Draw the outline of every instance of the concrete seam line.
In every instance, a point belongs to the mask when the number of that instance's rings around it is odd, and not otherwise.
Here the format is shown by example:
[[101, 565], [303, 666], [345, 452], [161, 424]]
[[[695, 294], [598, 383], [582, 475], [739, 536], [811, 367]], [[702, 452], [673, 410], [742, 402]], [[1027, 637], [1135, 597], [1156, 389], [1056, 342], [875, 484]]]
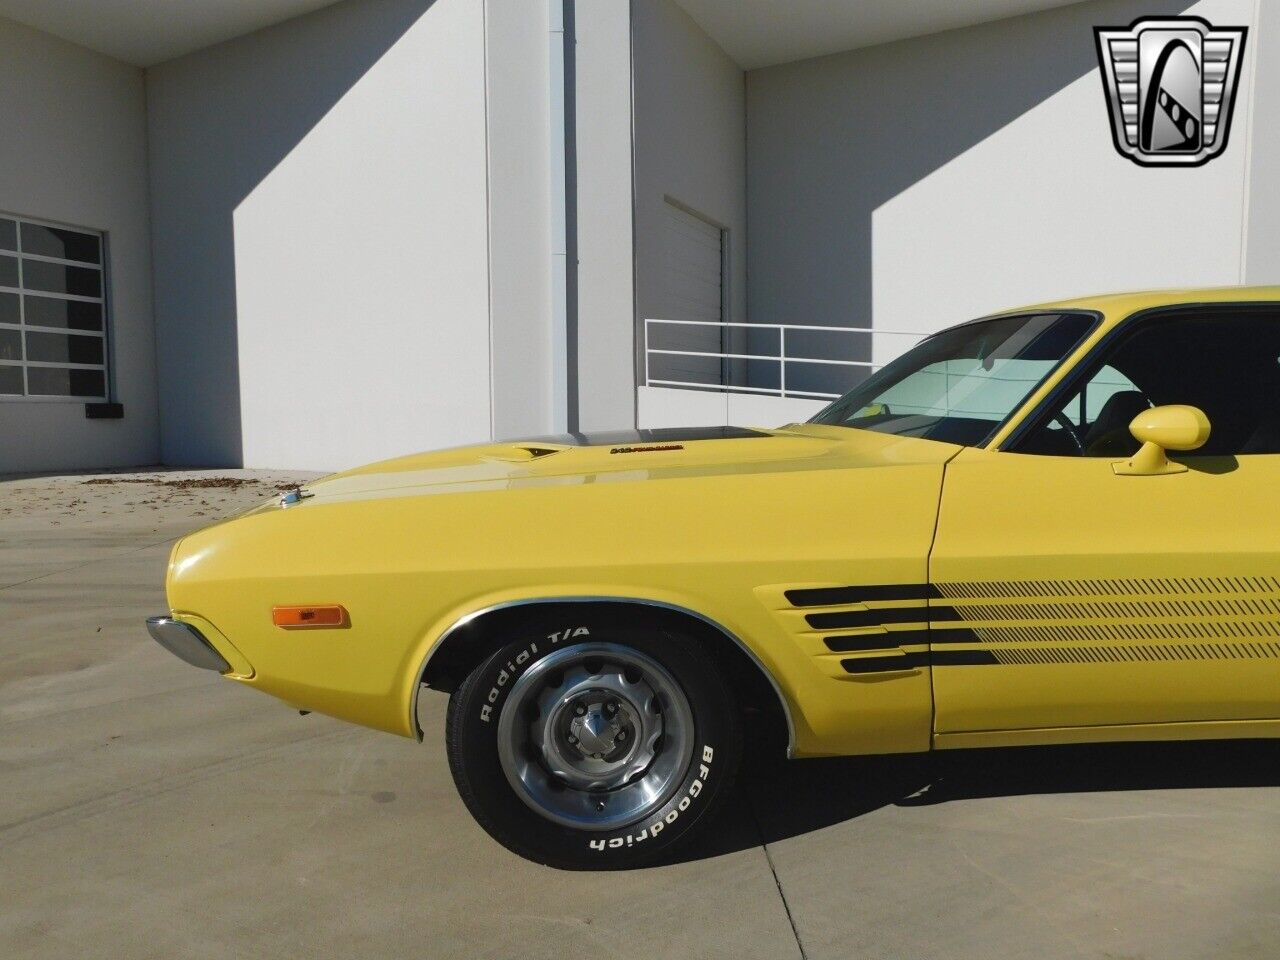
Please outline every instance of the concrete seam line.
[[794, 938], [800, 958], [800, 960], [809, 960], [806, 952], [785, 893], [781, 884], [773, 858], [767, 842], [765, 841], [754, 799], [748, 795], [748, 803], [760, 842], [761, 848], [764, 854]]
[[173, 793], [214, 778], [270, 762], [279, 754], [303, 745], [337, 741], [351, 737], [355, 731], [338, 729], [313, 733], [196, 766], [176, 774], [162, 774], [149, 780], [110, 790], [103, 794], [79, 800], [55, 809], [37, 812], [0, 825], [0, 849], [4, 849], [36, 835], [80, 824], [86, 819], [115, 813], [121, 809]]
[[86, 567], [120, 558], [161, 545], [174, 543], [186, 534], [181, 534], [174, 537], [145, 544], [103, 557], [35, 576], [27, 579], [5, 584], [0, 584], [0, 590], [24, 585], [64, 573], [82, 569]]

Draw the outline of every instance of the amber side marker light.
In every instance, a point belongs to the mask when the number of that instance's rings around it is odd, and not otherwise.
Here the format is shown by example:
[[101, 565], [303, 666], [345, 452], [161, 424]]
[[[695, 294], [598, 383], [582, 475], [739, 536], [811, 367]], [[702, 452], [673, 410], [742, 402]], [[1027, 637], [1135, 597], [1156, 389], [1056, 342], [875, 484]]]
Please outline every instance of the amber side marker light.
[[330, 628], [343, 627], [348, 624], [348, 614], [342, 605], [296, 605], [294, 606], [276, 606], [272, 608], [272, 618], [274, 625], [284, 628]]

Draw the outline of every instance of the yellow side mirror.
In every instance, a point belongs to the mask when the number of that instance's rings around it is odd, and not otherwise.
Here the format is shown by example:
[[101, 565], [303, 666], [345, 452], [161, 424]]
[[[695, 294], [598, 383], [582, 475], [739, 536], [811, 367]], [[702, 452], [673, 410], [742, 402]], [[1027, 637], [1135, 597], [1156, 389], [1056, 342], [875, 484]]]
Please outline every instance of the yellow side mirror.
[[1131, 460], [1113, 463], [1114, 473], [1123, 476], [1162, 475], [1186, 472], [1186, 466], [1168, 461], [1166, 450], [1187, 451], [1198, 449], [1209, 439], [1211, 427], [1208, 418], [1200, 409], [1187, 405], [1165, 405], [1146, 410], [1133, 419], [1129, 427], [1131, 434], [1143, 445]]

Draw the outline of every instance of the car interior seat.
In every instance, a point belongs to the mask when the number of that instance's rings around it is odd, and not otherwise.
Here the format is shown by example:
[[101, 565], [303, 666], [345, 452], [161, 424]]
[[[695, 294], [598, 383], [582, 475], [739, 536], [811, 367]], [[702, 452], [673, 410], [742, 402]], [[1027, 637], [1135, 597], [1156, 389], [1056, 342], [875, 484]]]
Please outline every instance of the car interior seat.
[[1136, 390], [1128, 390], [1115, 393], [1104, 404], [1098, 417], [1085, 433], [1082, 443], [1085, 457], [1118, 457], [1129, 456], [1136, 452], [1139, 446], [1129, 430], [1130, 423], [1137, 415], [1150, 408], [1152, 404], [1145, 394]]

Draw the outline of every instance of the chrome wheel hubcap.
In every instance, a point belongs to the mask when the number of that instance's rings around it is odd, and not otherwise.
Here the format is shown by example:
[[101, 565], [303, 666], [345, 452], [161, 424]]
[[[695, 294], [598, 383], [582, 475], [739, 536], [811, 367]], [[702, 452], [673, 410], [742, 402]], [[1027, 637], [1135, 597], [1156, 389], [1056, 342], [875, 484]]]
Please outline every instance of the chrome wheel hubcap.
[[686, 696], [669, 672], [649, 656], [615, 644], [593, 643], [558, 650], [533, 666], [515, 682], [498, 719], [498, 756], [507, 779], [523, 801], [541, 815], [557, 823], [581, 829], [611, 830], [640, 820], [669, 799], [692, 758], [693, 719]]

